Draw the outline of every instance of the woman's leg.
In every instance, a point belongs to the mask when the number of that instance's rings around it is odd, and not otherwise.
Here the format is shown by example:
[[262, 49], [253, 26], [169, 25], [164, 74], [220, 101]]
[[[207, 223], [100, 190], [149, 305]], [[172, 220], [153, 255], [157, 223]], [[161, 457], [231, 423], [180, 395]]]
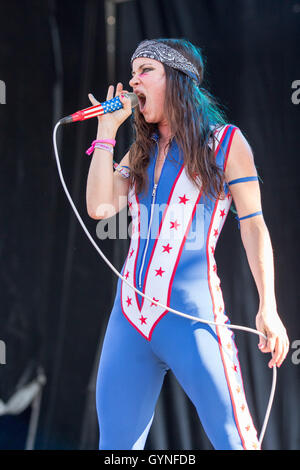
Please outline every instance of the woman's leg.
[[129, 323], [115, 303], [108, 325], [103, 345], [98, 372], [96, 392], [96, 401], [100, 432], [100, 439], [99, 448], [113, 450], [143, 449], [152, 421], [155, 407], [162, 385], [167, 368], [165, 364], [156, 357], [151, 348], [148, 341]]
[[157, 326], [152, 337], [152, 348], [168, 365], [195, 406], [206, 433], [215, 449], [258, 449], [259, 447], [255, 429], [246, 402], [236, 348], [233, 340], [231, 331], [223, 327], [217, 329], [170, 314], [165, 316]]

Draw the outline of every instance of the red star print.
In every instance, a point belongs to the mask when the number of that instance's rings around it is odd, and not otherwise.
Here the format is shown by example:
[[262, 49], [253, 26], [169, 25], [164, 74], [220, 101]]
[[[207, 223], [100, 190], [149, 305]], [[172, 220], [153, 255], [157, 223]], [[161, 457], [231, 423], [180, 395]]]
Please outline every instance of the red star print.
[[132, 249], [129, 256], [131, 258], [134, 252], [134, 249]]
[[127, 279], [128, 279], [129, 273], [128, 269], [127, 272], [124, 277]]
[[230, 199], [231, 195], [230, 191], [227, 195], [227, 198]]
[[250, 429], [250, 425], [248, 425], [245, 427], [246, 431], [249, 431]]
[[158, 276], [158, 275], [162, 277], [162, 273], [166, 271], [163, 271], [161, 267], [157, 270], [156, 268], [155, 272], [156, 270], [156, 276]]
[[236, 389], [237, 393], [240, 393], [241, 391], [241, 389], [239, 385]]
[[245, 408], [245, 404], [244, 403], [241, 407], [241, 410], [244, 411], [246, 407]]
[[219, 229], [214, 229], [214, 235], [216, 238], [219, 232], [218, 231], [218, 230]]
[[[153, 303], [151, 303], [150, 307], [152, 307], [152, 305], [156, 306], [157, 308], [157, 304]], [[153, 300], [158, 302], [159, 300], [160, 299], [156, 299], [154, 296], [153, 299]]]
[[146, 321], [147, 317], [143, 317], [141, 314], [141, 317], [139, 319], [141, 322], [141, 324], [146, 324]]
[[129, 202], [128, 205], [130, 209], [132, 206], [132, 202]]
[[225, 215], [225, 210], [220, 210], [220, 216], [223, 218]]
[[235, 365], [233, 365], [232, 368], [236, 373], [237, 371], [237, 366]]
[[180, 224], [178, 224], [177, 220], [174, 222], [169, 222], [171, 223], [171, 227], [169, 228], [175, 228], [177, 231], [177, 229]]
[[217, 268], [216, 263], [213, 267], [213, 271], [216, 272], [217, 270]]
[[127, 296], [127, 301], [126, 299], [127, 305], [127, 306], [132, 305], [131, 302], [132, 302], [132, 298], [129, 298], [129, 296]]
[[215, 248], [212, 246], [210, 247], [211, 249], [212, 254], [214, 254]]
[[223, 311], [223, 307], [221, 305], [219, 308], [219, 312], [222, 312]]
[[180, 197], [179, 195], [180, 202], [178, 203], [181, 203], [186, 204], [186, 203], [189, 199], [186, 198], [185, 193], [183, 197]]
[[168, 242], [168, 245], [163, 246], [164, 249], [163, 252], [168, 252], [169, 254], [170, 250], [170, 249], [172, 249], [172, 246], [171, 248]]
[[227, 346], [228, 350], [229, 349], [233, 348], [231, 347], [231, 343], [228, 343]]

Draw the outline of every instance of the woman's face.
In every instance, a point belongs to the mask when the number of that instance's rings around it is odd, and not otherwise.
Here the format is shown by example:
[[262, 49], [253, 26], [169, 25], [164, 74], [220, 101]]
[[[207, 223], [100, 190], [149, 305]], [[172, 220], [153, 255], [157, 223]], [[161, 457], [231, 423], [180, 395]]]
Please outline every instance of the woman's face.
[[132, 77], [129, 84], [133, 91], [139, 97], [139, 108], [147, 123], [161, 123], [164, 119], [164, 107], [166, 84], [166, 78], [163, 64], [153, 59], [147, 58], [135, 58], [132, 64]]

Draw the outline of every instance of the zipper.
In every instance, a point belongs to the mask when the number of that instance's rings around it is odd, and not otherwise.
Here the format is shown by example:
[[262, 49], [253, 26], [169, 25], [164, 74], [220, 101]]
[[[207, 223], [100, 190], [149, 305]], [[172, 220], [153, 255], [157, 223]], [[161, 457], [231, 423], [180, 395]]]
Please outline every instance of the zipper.
[[[143, 254], [141, 268], [140, 266], [139, 275], [139, 279], [138, 281], [139, 287], [141, 290], [142, 284], [142, 274], [145, 262], [146, 256], [147, 251], [149, 243], [149, 237], [151, 229], [152, 221], [153, 218], [154, 204], [156, 193], [157, 187], [159, 182], [159, 180], [157, 184], [155, 183], [153, 187], [152, 194], [151, 210], [149, 224], [148, 228], [147, 239]], [[156, 159], [155, 161], [153, 173], [153, 182], [154, 180], [155, 174], [155, 170], [159, 148], [158, 147], [158, 143], [156, 140], [157, 150]]]
[[154, 202], [156, 194], [157, 184], [154, 184], [152, 195], [151, 212], [149, 224], [148, 228], [147, 239], [146, 244], [144, 250], [142, 262], [139, 273], [139, 288], [141, 288], [141, 279], [145, 261], [146, 257], [147, 250], [149, 242], [149, 238], [153, 216], [154, 208]]

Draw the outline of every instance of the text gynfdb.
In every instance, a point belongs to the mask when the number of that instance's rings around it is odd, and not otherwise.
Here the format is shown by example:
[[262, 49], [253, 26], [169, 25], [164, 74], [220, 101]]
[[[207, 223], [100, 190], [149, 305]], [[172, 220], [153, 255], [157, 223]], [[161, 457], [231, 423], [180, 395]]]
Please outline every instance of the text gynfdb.
[[160, 465], [173, 464], [189, 465], [196, 464], [196, 456], [193, 454], [155, 454], [151, 454], [147, 456], [130, 456], [120, 456], [116, 454], [112, 454], [109, 456], [105, 456], [104, 460], [104, 464], [109, 465], [125, 465], [129, 466], [133, 468], [140, 464]]

